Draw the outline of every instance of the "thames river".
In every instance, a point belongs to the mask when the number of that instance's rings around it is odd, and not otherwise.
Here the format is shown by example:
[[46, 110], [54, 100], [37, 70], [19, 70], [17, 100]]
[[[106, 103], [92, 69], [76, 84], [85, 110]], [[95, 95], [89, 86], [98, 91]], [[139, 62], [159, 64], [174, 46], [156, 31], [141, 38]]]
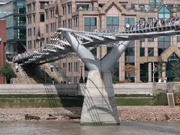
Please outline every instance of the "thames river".
[[180, 135], [180, 122], [121, 122], [121, 126], [80, 126], [79, 122], [61, 122], [49, 121], [45, 122], [43, 121], [36, 122], [28, 121], [26, 122], [1, 122], [0, 125], [0, 135]]

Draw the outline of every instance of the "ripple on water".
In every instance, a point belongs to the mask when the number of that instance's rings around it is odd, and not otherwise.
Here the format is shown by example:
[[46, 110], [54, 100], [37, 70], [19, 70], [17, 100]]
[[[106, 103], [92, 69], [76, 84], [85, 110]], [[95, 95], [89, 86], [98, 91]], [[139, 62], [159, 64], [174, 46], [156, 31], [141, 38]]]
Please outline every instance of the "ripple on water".
[[30, 121], [26, 122], [6, 122], [0, 123], [0, 134], [5, 135], [111, 135], [109, 134], [116, 135], [153, 135], [178, 135], [180, 132], [180, 122], [121, 122], [121, 126], [82, 126], [81, 127], [79, 123], [67, 122], [54, 122], [49, 121], [45, 122], [35, 122]]

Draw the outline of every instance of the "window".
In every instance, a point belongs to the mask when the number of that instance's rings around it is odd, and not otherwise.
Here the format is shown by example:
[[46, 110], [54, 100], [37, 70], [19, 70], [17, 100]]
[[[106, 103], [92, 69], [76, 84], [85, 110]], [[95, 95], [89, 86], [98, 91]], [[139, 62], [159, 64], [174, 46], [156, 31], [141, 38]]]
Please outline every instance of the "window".
[[157, 8], [158, 9], [161, 5], [161, 0], [150, 0], [149, 5], [151, 10], [152, 9]]
[[180, 10], [180, 5], [178, 5], [177, 8], [177, 12], [179, 12]]
[[140, 22], [143, 22], [145, 19], [144, 18], [140, 18]]
[[100, 6], [101, 8], [106, 4], [101, 4], [103, 3], [99, 4], [99, 8]]
[[56, 27], [55, 23], [52, 24], [54, 24], [53, 28], [55, 32]]
[[33, 7], [34, 11], [36, 8], [35, 7], [35, 3], [33, 3]]
[[164, 5], [160, 8], [159, 7], [158, 14], [158, 18], [170, 18], [170, 13], [171, 13], [168, 8]]
[[36, 48], [36, 41], [34, 39], [34, 48]]
[[95, 48], [91, 50], [91, 52], [95, 57], [97, 54], [97, 48]]
[[148, 80], [148, 63], [140, 63], [140, 80], [143, 82], [147, 82]]
[[36, 35], [36, 31], [34, 26], [34, 37]]
[[51, 33], [53, 30], [53, 24], [51, 22]]
[[32, 31], [30, 27], [30, 36], [32, 36]]
[[143, 11], [144, 11], [144, 5], [139, 5], [140, 10]]
[[180, 36], [177, 36], [177, 42], [180, 42]]
[[84, 17], [84, 30], [87, 31], [94, 31], [95, 28], [96, 30], [97, 25], [96, 27], [97, 23], [96, 17]]
[[71, 5], [68, 5], [68, 14], [72, 13]]
[[68, 63], [68, 71], [71, 72], [72, 70], [72, 63]]
[[74, 18], [74, 27], [78, 27], [78, 18], [76, 18], [78, 17]]
[[140, 42], [145, 42], [145, 39], [140, 39]]
[[165, 36], [167, 37], [159, 37], [158, 40], [160, 42], [170, 42], [170, 36]]
[[78, 72], [78, 62], [75, 62], [74, 67], [74, 71], [77, 72]]
[[63, 68], [66, 68], [66, 63], [63, 63]]
[[61, 27], [61, 17], [62, 16], [58, 15], [58, 28]]
[[26, 2], [24, 1], [17, 1], [17, 5], [16, 9], [17, 7], [17, 12], [13, 12], [15, 13], [24, 14], [26, 14]]
[[46, 44], [48, 44], [48, 38], [46, 38]]
[[52, 9], [51, 12], [51, 18], [54, 18], [54, 9]]
[[169, 11], [172, 11], [173, 7], [173, 5], [167, 5], [167, 9], [169, 9]]
[[107, 46], [107, 54], [111, 51], [113, 47], [111, 47]]
[[63, 27], [66, 28], [66, 20], [64, 20], [63, 23]]
[[40, 2], [40, 9], [44, 9], [44, 4], [47, 3], [48, 4], [50, 2]]
[[166, 49], [167, 48], [158, 48], [158, 55], [160, 56]]
[[148, 38], [148, 42], [154, 42], [154, 38]]
[[29, 16], [30, 20], [30, 25], [31, 23], [31, 15]]
[[119, 17], [107, 17], [107, 27], [108, 25], [111, 26], [119, 26]]
[[48, 18], [48, 11], [46, 9], [46, 21]]
[[33, 14], [33, 15], [34, 24], [36, 19], [35, 18], [35, 14]]
[[48, 33], [48, 23], [46, 26], [46, 33]]
[[153, 20], [153, 18], [148, 18], [148, 22], [154, 21]]
[[40, 22], [44, 22], [44, 14], [40, 14]]
[[126, 9], [126, 5], [121, 4], [123, 5], [121, 6], [125, 9]]
[[140, 56], [145, 56], [145, 51], [144, 53], [145, 49], [141, 47], [140, 50]]
[[82, 7], [84, 11], [85, 9], [87, 11], [89, 8], [89, 4], [77, 4], [76, 8], [78, 11], [79, 7]]
[[106, 20], [106, 24], [108, 29], [111, 29], [115, 27], [117, 28], [118, 25], [119, 27], [119, 17], [107, 17]]
[[135, 48], [133, 47], [128, 47], [125, 51], [125, 55], [128, 56], [134, 56], [135, 54]]
[[[154, 40], [154, 38], [148, 38], [148, 42], [153, 42]], [[148, 18], [148, 22], [154, 21], [153, 20], [153, 18]]]
[[71, 19], [68, 19], [68, 28], [71, 28]]
[[29, 4], [27, 5], [28, 9], [28, 12], [31, 11], [31, 4]]
[[124, 24], [128, 23], [131, 24], [135, 24], [135, 18], [125, 18], [125, 23]]
[[154, 56], [154, 48], [148, 48], [148, 56]]
[[63, 15], [66, 15], [66, 5], [63, 5]]

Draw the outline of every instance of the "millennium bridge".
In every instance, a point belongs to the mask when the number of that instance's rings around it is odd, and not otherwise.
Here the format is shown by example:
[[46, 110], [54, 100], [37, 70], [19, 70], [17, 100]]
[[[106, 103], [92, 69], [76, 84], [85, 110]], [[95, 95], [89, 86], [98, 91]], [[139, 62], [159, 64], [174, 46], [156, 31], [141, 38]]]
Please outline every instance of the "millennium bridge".
[[[68, 57], [70, 57], [75, 54], [79, 56], [89, 70], [87, 82], [85, 88], [85, 95], [81, 117], [80, 123], [83, 125], [89, 124], [96, 125], [119, 125], [120, 121], [118, 115], [116, 102], [112, 83], [112, 79], [110, 70], [116, 62], [132, 40], [135, 40], [147, 38], [153, 38], [163, 36], [167, 36], [180, 35], [180, 25], [177, 23], [172, 23], [166, 22], [165, 25], [147, 26], [141, 29], [135, 27], [127, 30], [123, 27], [113, 27], [109, 29], [104, 29], [96, 30], [92, 32], [82, 31], [76, 31], [71, 29], [63, 28], [58, 28], [54, 35], [51, 39], [49, 43], [38, 49], [14, 57], [12, 62], [25, 66], [29, 64], [42, 64], [54, 61]], [[113, 44], [113, 49], [106, 55], [100, 60], [89, 51], [92, 49], [105, 44]], [[64, 39], [61, 38], [64, 37]]]

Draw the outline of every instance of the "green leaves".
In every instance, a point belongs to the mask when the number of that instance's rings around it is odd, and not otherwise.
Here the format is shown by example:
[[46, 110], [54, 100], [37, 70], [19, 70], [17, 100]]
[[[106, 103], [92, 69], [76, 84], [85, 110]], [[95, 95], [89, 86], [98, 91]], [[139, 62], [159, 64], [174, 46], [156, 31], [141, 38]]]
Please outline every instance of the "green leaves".
[[4, 66], [0, 68], [0, 74], [1, 76], [5, 76], [7, 80], [10, 80], [11, 76], [12, 78], [13, 73], [13, 69], [11, 68], [11, 64], [10, 64], [6, 62], [2, 65]]
[[171, 64], [172, 66], [172, 72], [177, 76], [179, 76], [180, 74], [180, 62], [178, 61], [176, 62], [175, 62]]
[[156, 69], [155, 73], [158, 72], [159, 79], [160, 78], [162, 78], [162, 72], [165, 72], [166, 71], [165, 67], [166, 69], [166, 65], [163, 63], [165, 63], [161, 58], [158, 64], [156, 64], [157, 69]]

